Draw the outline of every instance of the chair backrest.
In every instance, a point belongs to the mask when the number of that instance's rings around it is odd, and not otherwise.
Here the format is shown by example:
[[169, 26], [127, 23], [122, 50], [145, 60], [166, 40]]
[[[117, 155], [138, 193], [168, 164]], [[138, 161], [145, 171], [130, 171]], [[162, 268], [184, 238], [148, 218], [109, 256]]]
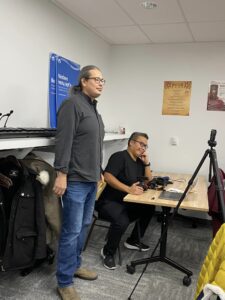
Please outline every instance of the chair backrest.
[[105, 181], [99, 181], [98, 183], [96, 196], [96, 200], [98, 200], [101, 194], [105, 188], [107, 184]]
[[[221, 285], [221, 288], [225, 289], [225, 284], [224, 280], [219, 280], [219, 276], [221, 277], [221, 271], [219, 275], [219, 272], [222, 263], [225, 262], [225, 222], [220, 228], [212, 242], [210, 246], [206, 257], [202, 266], [201, 271], [199, 275], [196, 292], [194, 300], [195, 299], [197, 299], [199, 294], [207, 283], [211, 283], [216, 284], [215, 280], [215, 278], [217, 282], [223, 282], [223, 285]], [[222, 279], [223, 278], [224, 278], [225, 271], [223, 271]]]

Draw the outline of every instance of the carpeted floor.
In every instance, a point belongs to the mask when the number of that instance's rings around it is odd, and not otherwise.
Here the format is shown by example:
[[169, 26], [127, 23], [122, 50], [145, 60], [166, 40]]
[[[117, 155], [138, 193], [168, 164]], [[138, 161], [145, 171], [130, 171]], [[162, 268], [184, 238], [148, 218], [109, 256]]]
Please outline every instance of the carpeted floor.
[[[203, 220], [198, 220], [197, 224], [197, 228], [192, 228], [192, 220], [187, 218], [177, 217], [170, 225], [168, 235], [167, 256], [189, 269], [193, 272], [192, 283], [189, 287], [183, 286], [183, 280], [184, 274], [164, 263], [158, 262], [150, 264], [140, 281], [132, 297], [133, 300], [193, 300], [198, 276], [201, 266], [211, 241], [212, 235], [212, 231], [209, 221]], [[128, 298], [144, 266], [137, 266], [136, 271], [133, 275], [126, 273], [126, 266], [130, 261], [149, 256], [159, 238], [160, 232], [160, 224], [154, 216], [143, 241], [147, 243], [151, 246], [150, 252], [142, 253], [124, 248], [123, 242], [129, 234], [131, 226], [123, 237], [121, 244], [121, 250], [123, 262], [116, 270], [108, 270], [103, 267], [100, 255], [100, 251], [104, 244], [104, 240], [107, 229], [95, 226], [90, 241], [86, 250], [83, 254], [83, 266], [90, 266], [98, 272], [98, 279], [94, 281], [75, 280], [75, 286], [82, 300], [124, 300]], [[21, 300], [45, 300], [60, 299], [56, 292], [55, 268], [55, 264], [51, 265], [45, 263], [41, 266], [25, 277], [21, 277], [19, 272], [0, 272], [0, 299]]]

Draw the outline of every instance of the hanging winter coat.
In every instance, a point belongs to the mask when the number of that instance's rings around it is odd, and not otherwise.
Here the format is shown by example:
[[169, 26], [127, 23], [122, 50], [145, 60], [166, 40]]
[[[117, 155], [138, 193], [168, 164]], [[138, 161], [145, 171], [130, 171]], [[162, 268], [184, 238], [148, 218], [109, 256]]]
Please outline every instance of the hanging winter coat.
[[[21, 162], [27, 167], [33, 170], [39, 174], [38, 179], [43, 185], [43, 195], [45, 211], [45, 216], [47, 228], [47, 235], [46, 233], [47, 245], [52, 249], [54, 249], [56, 245], [56, 241], [59, 237], [61, 225], [61, 202], [59, 198], [55, 194], [53, 191], [53, 188], [56, 176], [56, 172], [54, 168], [47, 162], [40, 157], [35, 154], [31, 152]], [[43, 171], [48, 174], [48, 179], [45, 183], [41, 179]]]
[[3, 208], [1, 212], [4, 217], [6, 228], [0, 228], [0, 231], [4, 231], [1, 236], [6, 236], [5, 246], [1, 243], [1, 249], [0, 266], [3, 271], [18, 269], [22, 269], [33, 266], [36, 260], [46, 258], [46, 232], [43, 199], [41, 184], [36, 179], [37, 173], [26, 167], [18, 160], [12, 156], [4, 158], [0, 159], [0, 173], [1, 173], [12, 181], [12, 185], [8, 188], [3, 185], [0, 185], [1, 190], [0, 195]]

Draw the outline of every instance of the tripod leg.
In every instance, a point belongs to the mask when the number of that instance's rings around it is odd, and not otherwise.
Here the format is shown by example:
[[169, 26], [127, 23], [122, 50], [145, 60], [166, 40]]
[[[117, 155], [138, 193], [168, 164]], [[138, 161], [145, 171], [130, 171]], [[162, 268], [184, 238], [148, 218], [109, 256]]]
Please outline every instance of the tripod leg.
[[[135, 290], [138, 284], [145, 272], [152, 258], [154, 260], [153, 256], [158, 247], [166, 234], [167, 234], [168, 226], [174, 217], [178, 210], [188, 191], [190, 187], [198, 173], [206, 158], [209, 154], [210, 153], [210, 149], [207, 149], [204, 154], [196, 169], [193, 174], [188, 183], [188, 184], [177, 205], [174, 209], [173, 213], [169, 219], [168, 223], [154, 249], [150, 257], [150, 260], [146, 262], [141, 274], [138, 279], [131, 293], [128, 298], [129, 299], [131, 299], [131, 297]], [[187, 269], [188, 273], [186, 278], [185, 276], [183, 283], [188, 286], [190, 283], [190, 278], [189, 276], [193, 273], [188, 270]], [[135, 271], [135, 266], [132, 266], [132, 262], [130, 266], [131, 269], [130, 270], [128, 265], [128, 273], [129, 273], [133, 274]]]

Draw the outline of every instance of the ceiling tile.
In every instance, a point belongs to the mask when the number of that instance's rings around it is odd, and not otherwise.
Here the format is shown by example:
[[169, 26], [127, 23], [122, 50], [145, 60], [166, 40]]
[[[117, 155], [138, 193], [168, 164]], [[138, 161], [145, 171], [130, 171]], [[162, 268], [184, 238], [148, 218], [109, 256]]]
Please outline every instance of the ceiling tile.
[[142, 25], [141, 27], [143, 31], [147, 34], [153, 43], [164, 43], [189, 42], [193, 42], [193, 39], [191, 34], [186, 24], [182, 23], [177, 23], [179, 24], [172, 24], [152, 25]]
[[154, 10], [145, 9], [141, 6], [142, 0], [49, 0], [75, 18], [79, 22], [83, 24], [96, 34], [102, 37], [106, 42], [118, 44], [135, 44], [158, 43], [177, 43], [201, 41], [225, 41], [225, 30], [224, 26], [225, 18], [225, 0], [152, 0], [159, 6]]
[[190, 22], [212, 21], [220, 21], [225, 20], [225, 1], [223, 0], [179, 0], [180, 3], [186, 17], [186, 19]]
[[143, 33], [137, 26], [124, 26], [122, 27], [114, 27], [96, 28], [96, 30], [100, 32], [106, 39], [111, 41], [112, 44], [140, 44], [151, 43], [148, 39]]
[[72, 13], [76, 17], [80, 18], [93, 27], [112, 26], [129, 25], [133, 25], [134, 23], [127, 15], [117, 4], [114, 0], [83, 0], [54, 0], [54, 2], [60, 4], [60, 6], [64, 7]]
[[189, 25], [191, 29], [193, 35], [196, 41], [203, 41], [207, 42], [216, 41], [225, 41], [225, 21], [223, 22], [218, 22], [190, 23]]
[[158, 5], [158, 7], [154, 9], [147, 9], [143, 8], [141, 4], [144, 1], [136, 0], [116, 0], [116, 1], [132, 18], [137, 24], [149, 24], [172, 23], [183, 22], [185, 21], [183, 17], [182, 13], [176, 0], [166, 0], [164, 1], [156, 0], [152, 1]]

